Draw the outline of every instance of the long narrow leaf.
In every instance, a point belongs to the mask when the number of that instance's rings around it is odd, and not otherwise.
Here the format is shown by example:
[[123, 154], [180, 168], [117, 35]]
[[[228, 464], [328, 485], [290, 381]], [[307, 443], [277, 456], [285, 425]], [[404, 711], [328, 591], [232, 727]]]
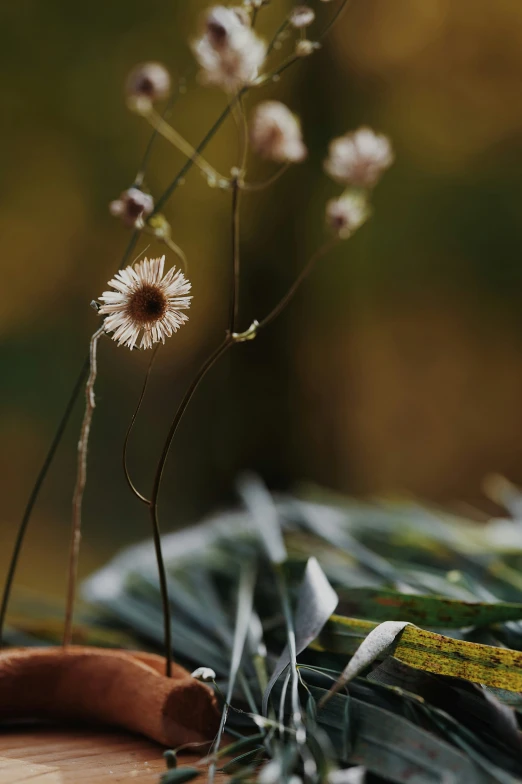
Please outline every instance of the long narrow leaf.
[[[393, 650], [393, 656], [407, 664], [426, 671], [460, 678], [485, 685], [510, 691], [522, 691], [522, 652], [454, 639], [418, 628], [409, 624], [404, 630]], [[338, 653], [354, 654], [354, 641], [366, 630], [365, 636], [378, 625], [333, 615], [321, 634], [318, 641], [320, 648]]]
[[500, 622], [522, 619], [522, 604], [500, 602], [496, 603], [468, 602], [437, 596], [410, 594], [383, 588], [351, 588], [347, 590], [338, 589], [343, 613], [347, 615], [380, 621], [401, 619], [418, 625], [431, 627], [458, 628], [469, 626], [482, 626]]
[[[317, 560], [312, 556], [308, 561], [305, 572], [299, 591], [295, 622], [295, 633], [296, 655], [300, 654], [318, 635], [334, 611], [338, 603], [338, 597], [328, 581]], [[270, 693], [275, 683], [291, 661], [289, 646], [286, 646], [276, 664], [263, 696], [262, 712], [266, 715]]]

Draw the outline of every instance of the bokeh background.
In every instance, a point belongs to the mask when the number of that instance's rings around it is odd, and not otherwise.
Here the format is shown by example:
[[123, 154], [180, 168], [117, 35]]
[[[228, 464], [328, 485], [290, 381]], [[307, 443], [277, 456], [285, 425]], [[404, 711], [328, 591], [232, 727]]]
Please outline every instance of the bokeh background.
[[[329, 139], [366, 123], [391, 136], [398, 160], [375, 191], [373, 218], [357, 235], [326, 257], [283, 316], [255, 342], [238, 347], [212, 371], [188, 409], [168, 464], [161, 502], [161, 523], [167, 531], [235, 501], [234, 477], [243, 467], [258, 470], [272, 488], [292, 488], [304, 481], [359, 495], [408, 494], [445, 504], [483, 506], [482, 479], [492, 470], [522, 482], [522, 12], [520, 0], [353, 0], [320, 52], [286, 73], [284, 80], [249, 95], [250, 108], [263, 97], [279, 97], [301, 115], [310, 156], [269, 191], [245, 196], [242, 223], [243, 278], [240, 309], [245, 328], [278, 300], [324, 235], [324, 203], [339, 190], [321, 171]], [[2, 186], [0, 208], [2, 275], [0, 319], [2, 372], [0, 426], [1, 455], [0, 575], [4, 573], [18, 520], [98, 321], [88, 302], [100, 294], [120, 262], [129, 232], [108, 214], [107, 203], [132, 183], [150, 133], [143, 121], [127, 112], [121, 91], [125, 76], [134, 63], [157, 58], [189, 86], [174, 108], [172, 123], [194, 143], [199, 140], [226, 103], [222, 92], [197, 85], [189, 44], [206, 1], [188, 0], [123, 1], [21, 0], [0, 5], [2, 94], [1, 113]], [[200, 362], [221, 339], [226, 321], [230, 242], [230, 194], [210, 189], [194, 169], [166, 208], [175, 240], [188, 254], [194, 298], [189, 324], [162, 349], [131, 447], [131, 468], [137, 484], [147, 491], [172, 412]], [[128, 493], [121, 470], [121, 445], [149, 357], [103, 340], [100, 346], [100, 366], [85, 505], [81, 570], [84, 575], [121, 546], [149, 535], [147, 511]], [[19, 583], [57, 594], [63, 590], [81, 403], [73, 418], [35, 512], [19, 573]], [[147, 179], [152, 194], [160, 194], [184, 160], [161, 139], [154, 148]], [[207, 150], [209, 159], [223, 171], [235, 162], [238, 141], [233, 123], [226, 124]], [[274, 0], [259, 16], [259, 28], [268, 38], [293, 3]], [[341, 1], [316, 2], [319, 30]], [[263, 176], [272, 170], [252, 159], [252, 176]], [[154, 243], [148, 254], [164, 252]]]

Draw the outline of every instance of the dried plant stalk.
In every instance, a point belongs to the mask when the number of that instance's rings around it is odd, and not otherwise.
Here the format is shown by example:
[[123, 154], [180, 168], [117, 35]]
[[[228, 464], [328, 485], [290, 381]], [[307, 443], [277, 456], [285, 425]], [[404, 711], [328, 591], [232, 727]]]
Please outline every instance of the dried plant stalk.
[[97, 346], [99, 338], [104, 334], [104, 325], [93, 334], [90, 343], [90, 369], [85, 389], [86, 405], [78, 445], [78, 458], [76, 483], [73, 496], [72, 513], [72, 528], [68, 570], [68, 578], [66, 608], [63, 641], [64, 648], [72, 643], [72, 629], [79, 554], [81, 539], [81, 518], [83, 495], [87, 477], [87, 456], [90, 431], [95, 404], [94, 386], [97, 374]]

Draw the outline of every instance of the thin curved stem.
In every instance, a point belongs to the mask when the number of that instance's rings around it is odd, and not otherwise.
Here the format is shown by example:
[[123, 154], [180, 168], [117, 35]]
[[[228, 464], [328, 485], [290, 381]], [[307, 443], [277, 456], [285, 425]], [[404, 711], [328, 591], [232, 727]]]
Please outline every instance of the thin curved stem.
[[228, 334], [232, 335], [236, 330], [239, 306], [240, 261], [240, 245], [239, 222], [240, 192], [239, 181], [235, 179], [232, 185], [232, 285], [231, 290]]
[[158, 343], [153, 350], [149, 363], [138, 402], [133, 414], [125, 436], [122, 455], [123, 467], [125, 478], [129, 487], [139, 500], [148, 505], [150, 502], [136, 487], [133, 482], [128, 471], [127, 458], [128, 445], [133, 428], [141, 407], [146, 391], [159, 346]]
[[331, 19], [318, 37], [318, 41], [322, 40], [323, 38], [327, 36], [332, 28], [336, 23], [343, 13], [351, 0], [343, 0], [341, 4]]
[[269, 54], [270, 55], [276, 44], [278, 40], [280, 35], [284, 32], [289, 25], [289, 21], [288, 17], [286, 17], [274, 34], [271, 40], [268, 45], [267, 50], [267, 58]]
[[174, 252], [177, 256], [182, 264], [184, 273], [187, 274], [188, 267], [188, 263], [187, 258], [181, 247], [174, 242], [170, 236], [166, 235], [167, 236], [162, 237], [162, 241], [166, 244], [168, 248]]
[[334, 238], [322, 246], [314, 253], [287, 292], [275, 307], [269, 313], [266, 317], [259, 322], [257, 329], [261, 329], [267, 326], [276, 318], [277, 318], [289, 303], [301, 285], [313, 270], [317, 261], [333, 248], [337, 244], [338, 239]]
[[170, 677], [172, 673], [172, 640], [170, 610], [170, 604], [166, 572], [161, 545], [161, 535], [158, 518], [158, 498], [165, 466], [173, 439], [179, 425], [187, 407], [200, 383], [217, 360], [234, 342], [232, 337], [227, 336], [224, 340], [203, 364], [194, 378], [186, 392], [173, 418], [156, 471], [151, 497], [149, 504], [153, 533], [154, 543], [158, 568], [163, 611], [165, 647], [166, 665], [166, 676]]
[[265, 189], [275, 183], [278, 179], [284, 175], [290, 166], [289, 161], [280, 167], [276, 172], [264, 181], [248, 183], [250, 182], [244, 182], [240, 185], [242, 190], [248, 192], [260, 191]]
[[72, 526], [71, 541], [68, 570], [68, 582], [63, 644], [64, 648], [72, 643], [72, 630], [77, 578], [77, 574], [81, 536], [81, 517], [83, 496], [87, 475], [87, 458], [89, 437], [95, 405], [94, 386], [97, 374], [97, 349], [98, 339], [106, 332], [103, 324], [92, 336], [90, 344], [89, 366], [90, 370], [85, 389], [86, 405], [78, 445], [78, 462], [76, 483], [73, 496], [72, 513]]
[[90, 366], [90, 356], [86, 356], [62, 416], [28, 499], [19, 527], [4, 586], [0, 611], [0, 644], [3, 644], [3, 634], [7, 610], [18, 563], [25, 536], [32, 512], [45, 479], [70, 418], [79, 394], [82, 388]]

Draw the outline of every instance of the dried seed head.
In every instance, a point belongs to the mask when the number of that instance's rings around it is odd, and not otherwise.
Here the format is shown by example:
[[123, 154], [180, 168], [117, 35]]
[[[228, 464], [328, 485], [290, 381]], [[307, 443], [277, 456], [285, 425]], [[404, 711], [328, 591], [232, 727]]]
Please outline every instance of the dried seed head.
[[193, 51], [201, 67], [201, 77], [205, 84], [214, 84], [232, 92], [256, 79], [266, 54], [266, 46], [251, 28], [248, 14], [244, 8], [217, 6], [210, 9], [206, 15], [203, 34], [193, 45]]
[[256, 152], [264, 158], [270, 160], [283, 163], [288, 162], [300, 162], [307, 156], [307, 149], [303, 142], [301, 130], [299, 122], [295, 115], [282, 103], [277, 101], [266, 101], [259, 104], [254, 111], [250, 128], [250, 136], [252, 145]]
[[148, 62], [136, 66], [132, 70], [127, 78], [125, 89], [129, 106], [136, 111], [146, 111], [155, 102], [167, 98], [169, 94], [171, 82], [169, 73], [165, 67], [161, 64], [156, 62]]
[[127, 226], [132, 227], [143, 225], [144, 219], [154, 210], [154, 201], [151, 195], [143, 192], [134, 186], [121, 193], [120, 199], [110, 202], [109, 209], [112, 215], [119, 216]]
[[302, 5], [294, 8], [290, 14], [289, 19], [289, 23], [296, 29], [304, 28], [312, 24], [315, 18], [315, 13], [310, 7]]
[[342, 239], [347, 239], [366, 221], [370, 214], [369, 207], [364, 196], [360, 194], [348, 193], [337, 199], [333, 199], [328, 202], [326, 206], [326, 220], [331, 229]]
[[363, 127], [357, 130], [335, 139], [330, 144], [328, 157], [324, 164], [325, 171], [337, 182], [357, 187], [370, 188], [375, 185], [383, 173], [393, 162], [394, 158], [392, 148], [389, 140], [386, 136], [377, 134], [369, 128]]
[[173, 267], [163, 276], [165, 256], [157, 259], [145, 259], [118, 272], [108, 285], [114, 290], [104, 292], [99, 299], [103, 303], [99, 310], [100, 314], [106, 316], [104, 324], [106, 332], [113, 332], [112, 338], [120, 345], [125, 345], [132, 349], [136, 346], [141, 334], [141, 348], [150, 348], [155, 343], [160, 341], [164, 343], [166, 337], [170, 337], [188, 318], [182, 311], [189, 309], [191, 298], [188, 294], [191, 286], [182, 273]]

